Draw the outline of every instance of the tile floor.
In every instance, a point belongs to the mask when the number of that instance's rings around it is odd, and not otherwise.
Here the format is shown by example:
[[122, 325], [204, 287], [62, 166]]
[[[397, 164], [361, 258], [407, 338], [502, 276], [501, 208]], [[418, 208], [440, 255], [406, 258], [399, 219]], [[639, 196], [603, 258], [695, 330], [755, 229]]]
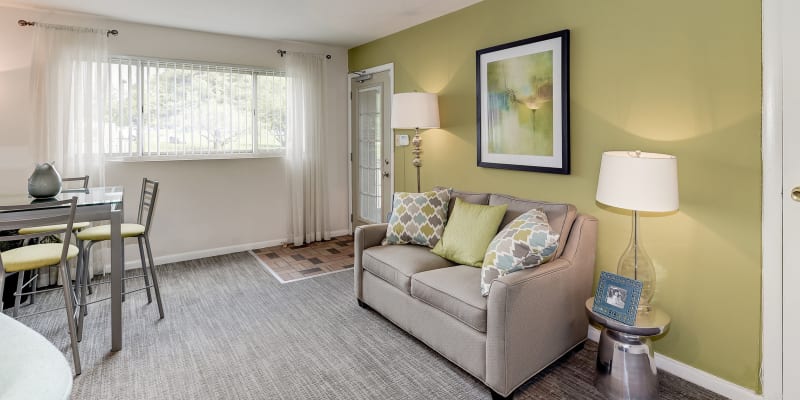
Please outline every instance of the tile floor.
[[259, 260], [278, 278], [285, 283], [299, 280], [352, 268], [353, 264], [353, 236], [340, 236], [327, 241], [317, 242], [300, 246], [284, 245], [252, 250], [253, 255]]

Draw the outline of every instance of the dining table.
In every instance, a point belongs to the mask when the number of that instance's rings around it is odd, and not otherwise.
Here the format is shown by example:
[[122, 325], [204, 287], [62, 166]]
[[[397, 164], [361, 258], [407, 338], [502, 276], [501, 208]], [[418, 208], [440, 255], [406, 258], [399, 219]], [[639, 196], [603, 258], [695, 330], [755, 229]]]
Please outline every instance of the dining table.
[[[120, 186], [105, 186], [82, 189], [64, 190], [54, 197], [45, 199], [35, 199], [26, 193], [10, 194], [0, 194], [0, 205], [7, 206], [66, 200], [77, 197], [77, 204], [75, 222], [88, 222], [109, 221], [111, 226], [110, 255], [110, 281], [111, 351], [116, 352], [123, 348], [122, 317], [124, 257], [123, 239], [121, 233], [121, 228], [123, 213], [124, 189]], [[11, 221], [19, 221], [23, 224], [26, 219], [47, 216], [53, 209], [43, 209], [0, 212], [0, 222]]]

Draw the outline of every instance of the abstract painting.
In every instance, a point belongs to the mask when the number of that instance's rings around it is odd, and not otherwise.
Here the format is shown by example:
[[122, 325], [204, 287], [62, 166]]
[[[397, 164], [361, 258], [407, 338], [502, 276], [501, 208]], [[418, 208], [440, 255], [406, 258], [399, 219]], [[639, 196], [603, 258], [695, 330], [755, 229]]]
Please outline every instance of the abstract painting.
[[569, 174], [569, 120], [568, 77], [569, 31], [565, 30], [483, 49], [476, 52], [478, 115], [478, 166], [483, 167]]

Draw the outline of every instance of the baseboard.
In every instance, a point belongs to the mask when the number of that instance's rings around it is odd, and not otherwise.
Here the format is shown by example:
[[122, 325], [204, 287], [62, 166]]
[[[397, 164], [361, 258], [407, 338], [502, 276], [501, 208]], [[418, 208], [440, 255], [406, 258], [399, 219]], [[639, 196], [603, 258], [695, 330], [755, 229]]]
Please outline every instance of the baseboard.
[[331, 233], [331, 237], [334, 237], [348, 235], [352, 234], [351, 230], [349, 229], [341, 229], [343, 230], [332, 231]]
[[[234, 253], [249, 251], [256, 249], [280, 245], [285, 242], [285, 238], [267, 241], [241, 244], [201, 250], [172, 254], [153, 257], [155, 265], [159, 265], [180, 262]], [[133, 269], [142, 267], [137, 253], [137, 257], [131, 257], [132, 259], [127, 260], [125, 264], [126, 269]]]
[[[159, 265], [173, 263], [240, 252], [249, 251], [266, 247], [277, 246], [286, 242], [286, 239], [275, 239], [273, 240], [241, 244], [181, 253], [157, 256], [154, 257], [154, 264]], [[126, 261], [125, 266], [126, 269], [134, 269], [142, 267], [138, 256]], [[347, 235], [351, 233], [349, 228], [330, 232], [332, 237]]]
[[[758, 394], [751, 390], [738, 385], [663, 355], [655, 353], [656, 364], [657, 368], [716, 393], [734, 400], [763, 400], [763, 396]], [[588, 329], [587, 338], [598, 343], [600, 336], [600, 330], [590, 325]]]

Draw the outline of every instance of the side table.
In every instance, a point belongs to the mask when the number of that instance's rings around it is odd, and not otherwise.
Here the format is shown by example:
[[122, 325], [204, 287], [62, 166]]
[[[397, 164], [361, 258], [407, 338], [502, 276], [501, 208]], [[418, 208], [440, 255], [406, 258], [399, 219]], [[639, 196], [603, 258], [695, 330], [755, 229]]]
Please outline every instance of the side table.
[[587, 315], [591, 321], [602, 326], [596, 365], [595, 387], [609, 399], [658, 399], [658, 379], [651, 337], [662, 335], [667, 331], [670, 323], [669, 315], [653, 306], [649, 312], [638, 314], [635, 325], [630, 326], [593, 312], [594, 296], [586, 301], [585, 306]]

